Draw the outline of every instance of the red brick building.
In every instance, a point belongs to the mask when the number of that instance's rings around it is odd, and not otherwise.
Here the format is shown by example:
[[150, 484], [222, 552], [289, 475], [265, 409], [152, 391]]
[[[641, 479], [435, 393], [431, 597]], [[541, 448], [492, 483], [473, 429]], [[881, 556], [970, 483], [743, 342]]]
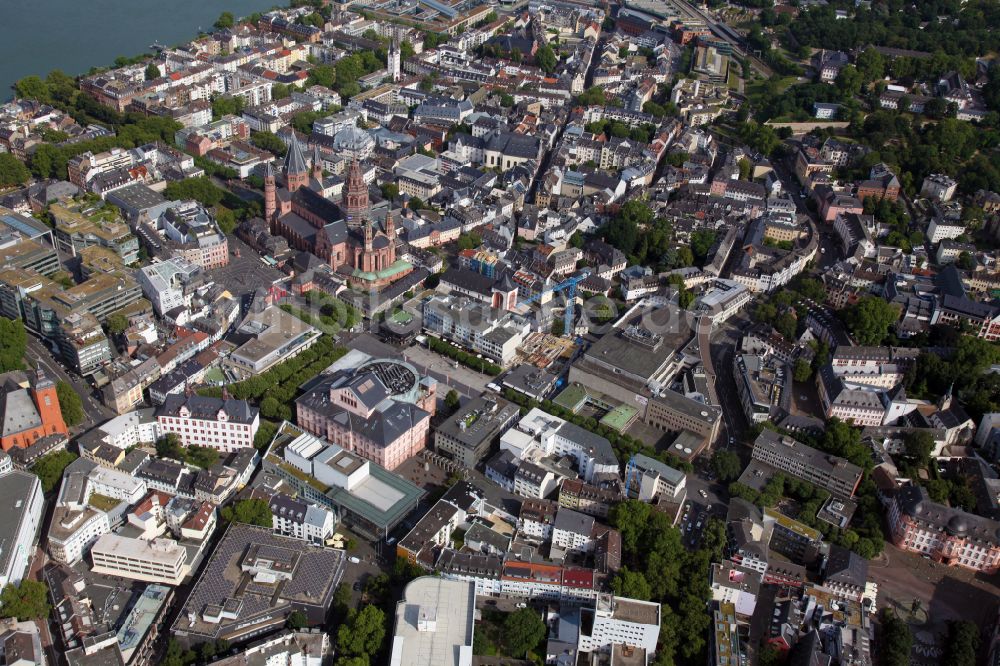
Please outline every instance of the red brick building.
[[68, 431], [62, 416], [55, 384], [42, 371], [38, 371], [30, 388], [24, 388], [9, 378], [0, 389], [0, 419], [2, 419], [2, 433], [0, 433], [0, 446], [5, 451], [15, 448], [26, 448], [42, 437], [55, 434], [68, 435]]

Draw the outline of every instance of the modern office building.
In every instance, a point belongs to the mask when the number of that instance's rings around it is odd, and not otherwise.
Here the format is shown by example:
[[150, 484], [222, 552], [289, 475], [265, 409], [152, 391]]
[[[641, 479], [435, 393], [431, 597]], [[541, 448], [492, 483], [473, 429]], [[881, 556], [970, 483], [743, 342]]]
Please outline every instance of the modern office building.
[[471, 666], [473, 662], [473, 640], [475, 613], [475, 586], [471, 583], [424, 575], [413, 580], [404, 588], [403, 599], [397, 603], [389, 666]]
[[104, 534], [94, 543], [90, 551], [93, 563], [92, 570], [97, 573], [148, 582], [169, 585], [179, 585], [190, 572], [191, 564], [188, 560], [188, 550], [170, 538], [158, 538], [151, 540], [125, 537], [115, 534]]
[[171, 635], [186, 648], [223, 638], [234, 643], [243, 643], [271, 633], [283, 627], [289, 614], [296, 611], [303, 612], [310, 626], [321, 625], [326, 621], [335, 591], [342, 578], [346, 558], [343, 551], [312, 545], [300, 540], [275, 535], [269, 528], [232, 523], [204, 566], [171, 628]]
[[42, 519], [43, 499], [39, 478], [33, 474], [13, 469], [11, 458], [6, 453], [0, 453], [0, 509], [4, 517], [0, 524], [0, 590], [10, 584], [19, 584], [26, 574], [35, 550], [35, 545]]
[[778, 470], [827, 490], [836, 495], [844, 497], [853, 497], [863, 473], [861, 468], [842, 458], [821, 452], [793, 439], [770, 430], [765, 429], [755, 441], [752, 453], [753, 459], [763, 462]]
[[492, 448], [498, 444], [500, 436], [513, 425], [520, 416], [519, 407], [513, 403], [498, 397], [480, 396], [470, 401], [435, 429], [435, 450], [450, 457], [465, 467], [473, 468], [488, 455]]
[[189, 306], [196, 286], [201, 282], [198, 278], [202, 268], [180, 257], [175, 257], [169, 260], [153, 263], [136, 271], [136, 278], [146, 297], [152, 304], [155, 311], [161, 316], [177, 308], [185, 308]]

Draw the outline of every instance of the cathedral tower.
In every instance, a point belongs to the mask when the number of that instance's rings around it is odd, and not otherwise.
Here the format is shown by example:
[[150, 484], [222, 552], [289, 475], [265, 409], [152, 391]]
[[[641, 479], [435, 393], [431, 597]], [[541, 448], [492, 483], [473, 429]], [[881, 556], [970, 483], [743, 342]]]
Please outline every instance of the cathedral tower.
[[369, 204], [368, 187], [364, 180], [359, 163], [355, 157], [349, 168], [345, 185], [342, 206], [348, 226], [360, 226], [369, 218]]
[[276, 184], [275, 175], [271, 163], [269, 162], [265, 164], [264, 181], [264, 217], [269, 223], [273, 223], [276, 216], [277, 205], [276, 198]]
[[300, 145], [297, 138], [293, 132], [286, 156], [284, 168], [285, 172], [286, 185], [289, 192], [294, 192], [301, 187], [307, 186], [310, 174]]

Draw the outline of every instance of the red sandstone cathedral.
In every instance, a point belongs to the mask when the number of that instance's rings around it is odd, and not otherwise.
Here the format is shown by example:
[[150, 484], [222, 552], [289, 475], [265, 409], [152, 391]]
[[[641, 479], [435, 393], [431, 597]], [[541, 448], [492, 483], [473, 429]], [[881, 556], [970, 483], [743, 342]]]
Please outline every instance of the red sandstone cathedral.
[[311, 252], [322, 259], [355, 286], [380, 288], [403, 277], [412, 270], [411, 264], [396, 259], [396, 233], [391, 215], [386, 215], [384, 225], [376, 225], [371, 216], [368, 189], [356, 158], [349, 166], [340, 207], [325, 196], [330, 186], [323, 176], [322, 163], [318, 151], [314, 152], [312, 171], [308, 168], [300, 144], [293, 135], [282, 171], [283, 187], [279, 185], [269, 163], [265, 172], [265, 215], [273, 234], [284, 236], [291, 247]]

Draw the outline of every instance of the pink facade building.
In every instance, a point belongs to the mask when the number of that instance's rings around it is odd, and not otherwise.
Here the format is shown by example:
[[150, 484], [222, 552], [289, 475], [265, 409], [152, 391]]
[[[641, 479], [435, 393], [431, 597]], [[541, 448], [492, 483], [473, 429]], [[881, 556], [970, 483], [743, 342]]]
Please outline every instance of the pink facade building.
[[373, 360], [351, 370], [342, 370], [328, 377], [296, 401], [297, 424], [305, 430], [392, 471], [408, 458], [425, 448], [436, 403], [436, 381], [428, 377], [421, 378], [412, 366], [396, 360]]
[[898, 489], [889, 501], [888, 519], [893, 543], [904, 550], [925, 555], [937, 562], [992, 574], [1000, 570], [1000, 522], [972, 514], [931, 501], [923, 488], [916, 486], [909, 486]]
[[223, 453], [230, 453], [254, 445], [254, 439], [259, 426], [259, 411], [244, 400], [205, 397], [194, 395], [170, 394], [163, 405], [157, 410], [156, 416], [161, 436], [171, 433], [177, 434], [183, 446], [195, 445], [213, 448]]

